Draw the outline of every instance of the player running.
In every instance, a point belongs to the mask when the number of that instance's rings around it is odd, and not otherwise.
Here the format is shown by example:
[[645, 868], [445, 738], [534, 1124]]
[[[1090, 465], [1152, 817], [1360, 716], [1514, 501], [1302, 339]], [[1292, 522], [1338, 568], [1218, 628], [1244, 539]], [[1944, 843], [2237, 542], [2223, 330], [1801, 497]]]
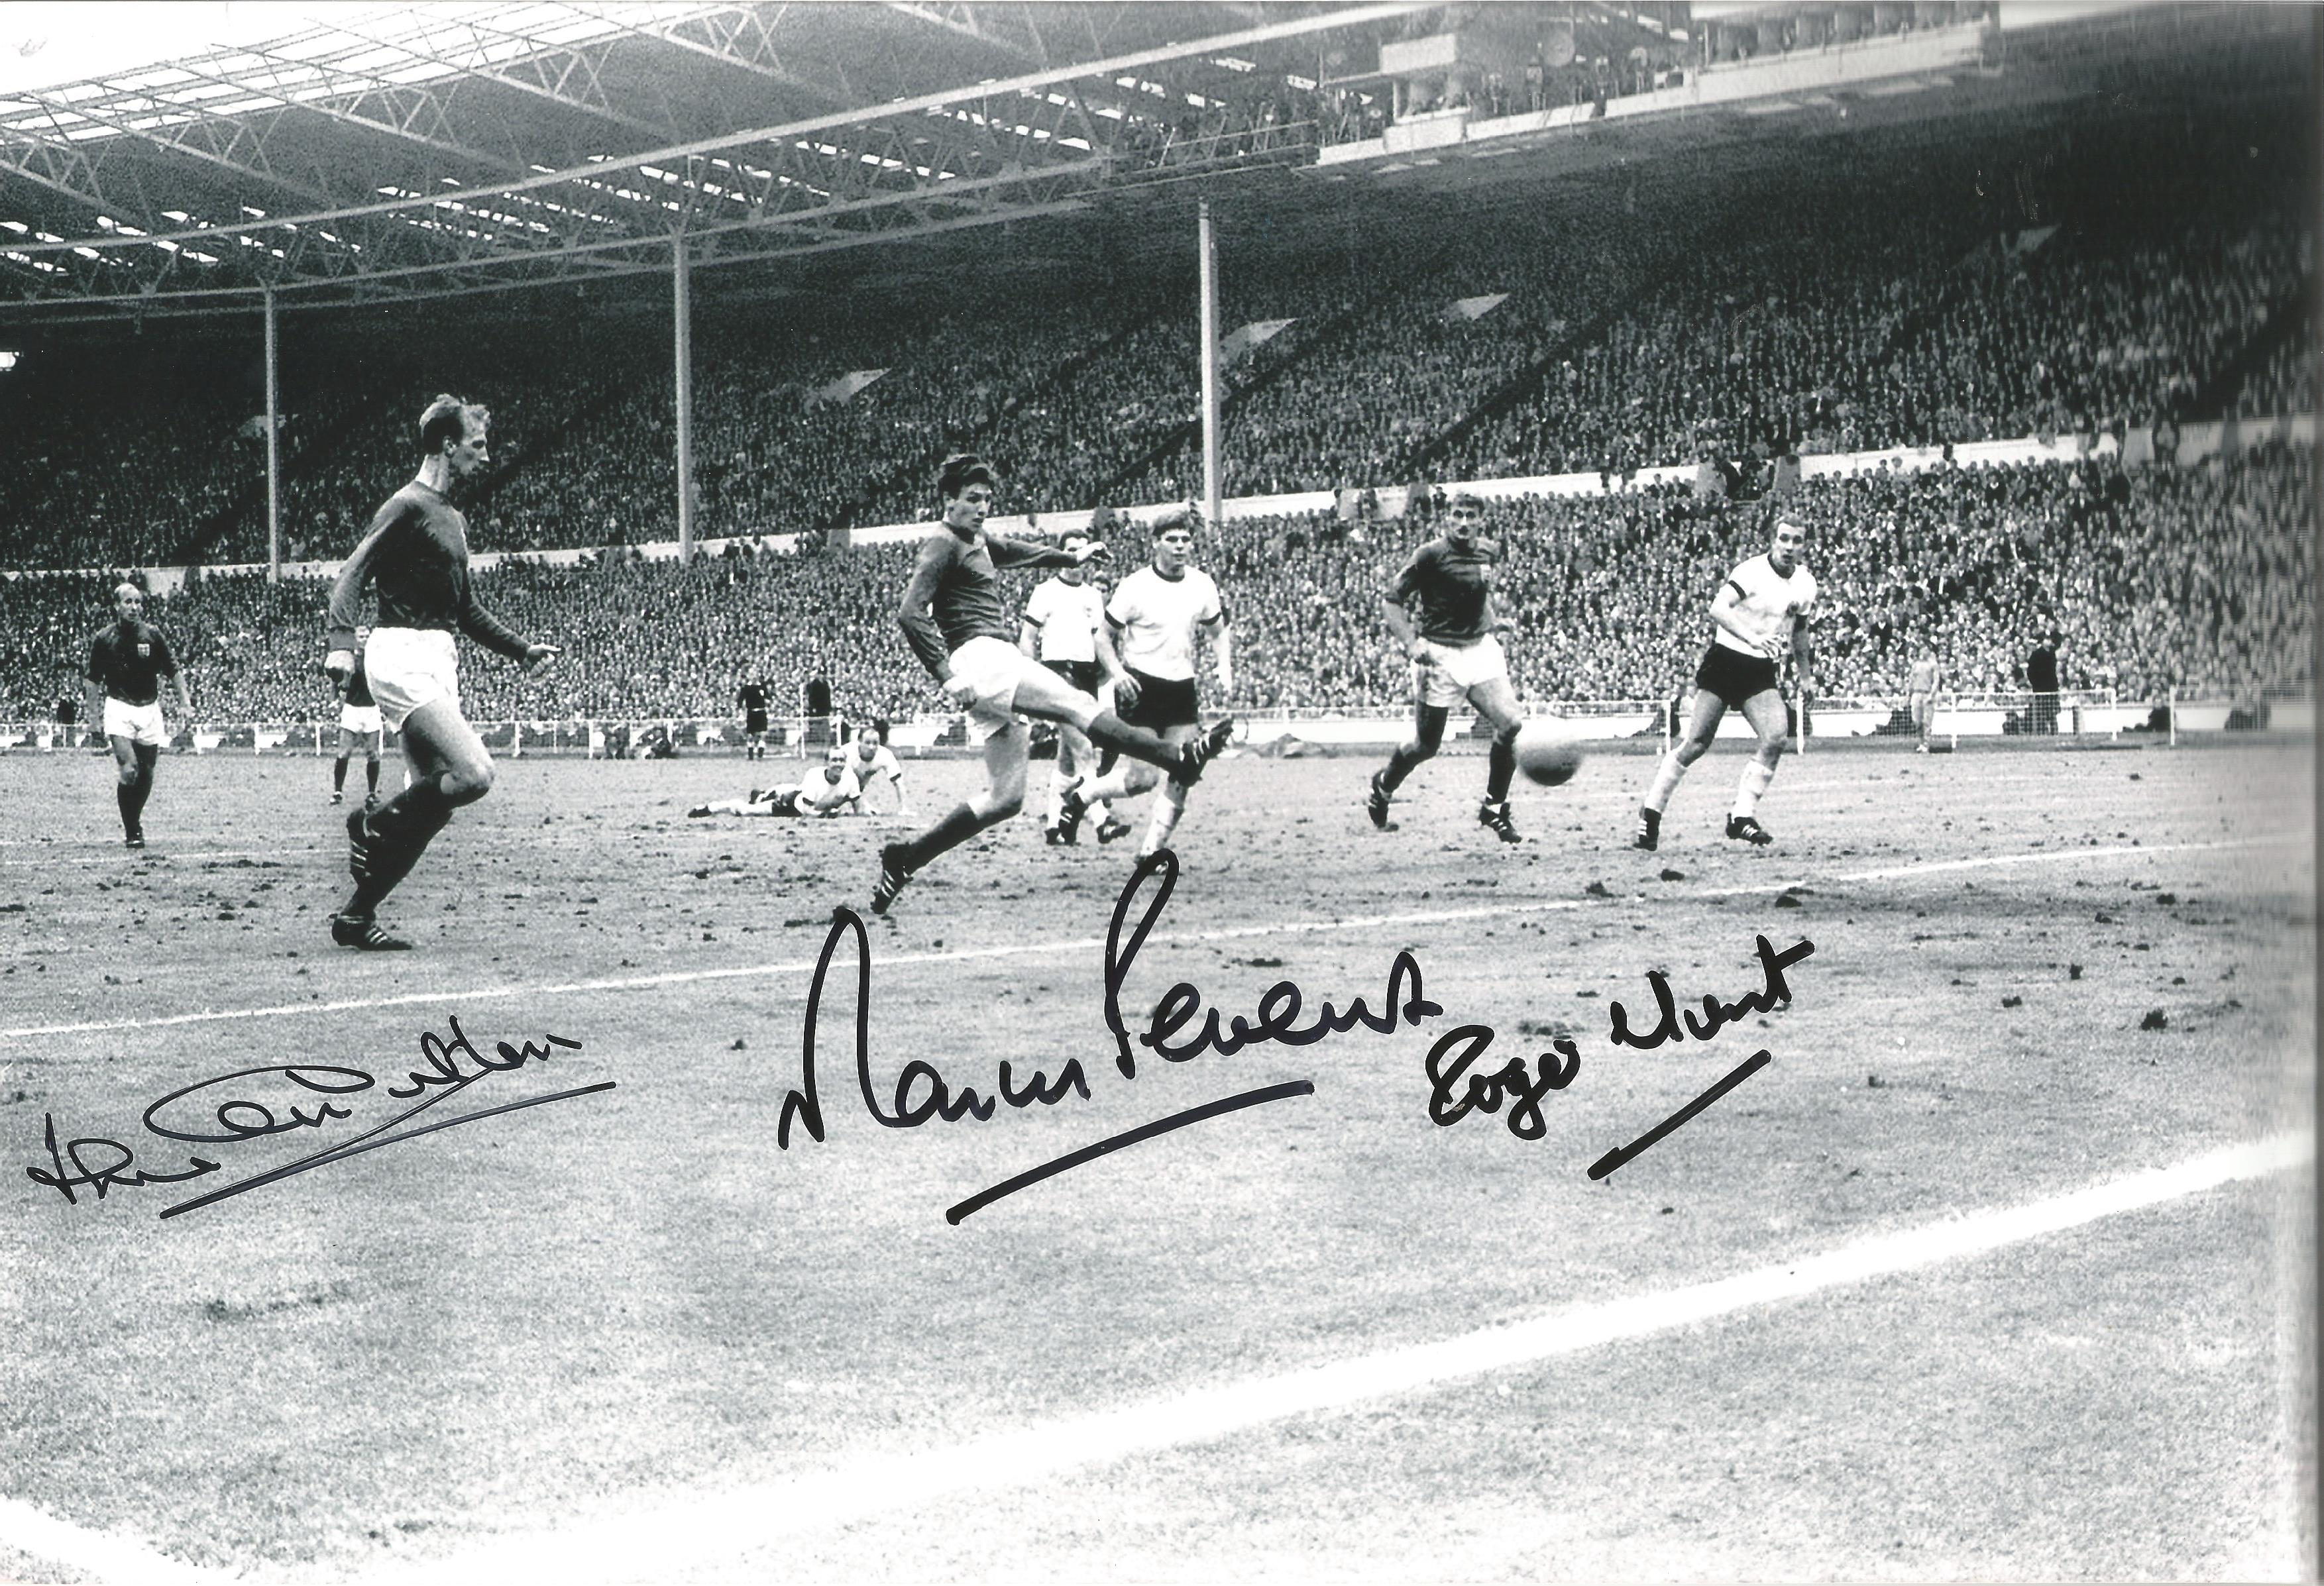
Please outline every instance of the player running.
[[354, 675], [355, 620], [365, 585], [376, 582], [379, 616], [364, 653], [369, 684], [386, 725], [400, 730], [410, 782], [377, 811], [357, 810], [347, 818], [354, 895], [331, 919], [332, 939], [341, 945], [375, 951], [408, 949], [411, 944], [388, 935], [375, 922], [376, 907], [409, 872], [455, 809], [485, 797], [493, 780], [493, 759], [460, 711], [455, 630], [534, 670], [559, 654], [555, 647], [526, 641], [480, 604], [469, 581], [466, 520], [448, 502], [449, 490], [487, 466], [489, 411], [441, 394], [425, 409], [419, 426], [422, 461], [415, 478], [389, 498], [341, 570], [329, 599], [327, 669], [337, 682]]
[[968, 714], [971, 736], [982, 743], [989, 787], [910, 841], [885, 845], [871, 904], [883, 915], [913, 876], [935, 858], [1022, 809], [1030, 733], [1020, 715], [1076, 726], [1096, 744], [1162, 767], [1190, 786], [1231, 736], [1231, 718], [1178, 745], [1129, 724], [1019, 650], [1001, 600], [998, 571], [1013, 567], [1060, 567], [1095, 559], [1105, 549], [1094, 540], [1073, 552], [985, 534], [983, 526], [995, 493], [994, 475], [987, 464], [971, 454], [946, 458], [938, 479], [944, 521], [924, 540], [915, 569], [899, 604], [899, 618], [915, 654], [941, 682], [947, 699]]
[[1811, 658], [1809, 622], [1817, 592], [1816, 582], [1801, 559], [1808, 531], [1799, 523], [1777, 517], [1770, 551], [1738, 565], [1711, 601], [1709, 613], [1716, 632], [1695, 678], [1697, 687], [1686, 736], [1663, 759], [1640, 811], [1634, 836], [1635, 847], [1650, 852], [1657, 848], [1661, 816], [1686, 770], [1709, 750], [1727, 708], [1740, 708], [1759, 739], [1756, 753], [1743, 770], [1725, 834], [1760, 847], [1774, 840], [1756, 818], [1757, 803], [1771, 781], [1788, 737], [1785, 702], [1780, 691], [1779, 662], [1787, 647], [1793, 659], [1797, 688], [1804, 709]]
[[[1222, 691], [1233, 687], [1231, 629], [1216, 584], [1208, 575], [1190, 566], [1193, 540], [1190, 526], [1182, 520], [1165, 523], [1155, 532], [1151, 563], [1122, 578], [1104, 611], [1122, 671], [1115, 690], [1127, 721], [1176, 744], [1200, 732], [1195, 659], [1199, 649], [1209, 649]], [[1138, 795], [1164, 779], [1146, 764], [1123, 763], [1108, 774], [1065, 789], [1058, 825], [1064, 840], [1070, 843], [1085, 811], [1112, 798]], [[1184, 811], [1188, 784], [1172, 774], [1155, 803], [1139, 853], [1146, 857], [1166, 848]]]
[[691, 807], [686, 812], [689, 817], [700, 818], [722, 814], [784, 817], [829, 817], [845, 814], [863, 814], [860, 799], [863, 789], [852, 763], [853, 752], [845, 746], [835, 745], [827, 752], [825, 764], [798, 784], [752, 789], [746, 799], [718, 801]]
[[114, 589], [115, 622], [93, 636], [85, 672], [84, 713], [88, 720], [100, 723], [116, 761], [116, 800], [127, 849], [146, 847], [141, 816], [152, 789], [160, 749], [170, 738], [159, 702], [159, 679], [170, 678], [185, 716], [192, 715], [189, 690], [170, 646], [161, 630], [143, 621], [144, 591], [125, 582]]
[[1510, 624], [1495, 611], [1491, 586], [1500, 551], [1477, 537], [1484, 511], [1478, 497], [1462, 493], [1449, 500], [1444, 534], [1424, 544], [1413, 554], [1383, 599], [1384, 619], [1411, 659], [1415, 702], [1415, 733], [1370, 779], [1366, 812], [1379, 830], [1397, 829], [1389, 816], [1392, 797], [1413, 770], [1439, 752], [1450, 708], [1464, 700], [1494, 728], [1486, 788], [1477, 819], [1507, 844], [1523, 842], [1512, 821], [1508, 797], [1516, 766], [1515, 745], [1522, 718], [1497, 632]]
[[[1103, 592], [1090, 581], [1085, 565], [1061, 568], [1033, 589], [1021, 616], [1019, 648], [1109, 708], [1115, 703], [1115, 686], [1120, 669], [1108, 640]], [[1075, 842], [1078, 823], [1069, 829], [1061, 819], [1067, 788], [1111, 768], [1099, 765], [1097, 753], [1085, 734], [1068, 724], [1061, 723], [1044, 825], [1045, 839], [1053, 845]], [[1108, 843], [1130, 831], [1130, 826], [1114, 819], [1110, 806], [1101, 810], [1100, 840]], [[1093, 541], [1091, 534], [1073, 530], [1062, 537], [1061, 546], [1069, 552]]]
[[338, 752], [334, 762], [332, 805], [344, 803], [344, 784], [353, 752], [359, 745], [364, 752], [367, 785], [365, 809], [376, 807], [383, 731], [383, 718], [369, 688], [364, 657], [371, 629], [357, 628], [354, 666], [341, 692]]

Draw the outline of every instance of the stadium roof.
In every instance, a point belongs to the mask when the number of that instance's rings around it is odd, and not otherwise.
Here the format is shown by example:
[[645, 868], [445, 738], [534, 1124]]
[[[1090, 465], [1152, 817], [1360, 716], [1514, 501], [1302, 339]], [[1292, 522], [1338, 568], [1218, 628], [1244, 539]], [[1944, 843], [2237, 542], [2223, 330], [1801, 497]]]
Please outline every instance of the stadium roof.
[[[12, 320], [250, 309], [269, 292], [297, 305], [377, 301], [669, 271], [678, 235], [697, 264], [836, 248], [1073, 208], [1098, 190], [1200, 174], [1199, 161], [1153, 159], [1187, 114], [1250, 97], [1256, 84], [1314, 84], [1325, 50], [1376, 50], [1379, 27], [1436, 8], [1395, 0], [1354, 5], [1194, 0], [1174, 3], [633, 4], [617, 0], [451, 0], [418, 8], [244, 5], [212, 20], [242, 31], [158, 63], [103, 56], [84, 37], [58, 41], [27, 30], [69, 6], [6, 7], [14, 61], [0, 80], [0, 308]], [[50, 51], [97, 68], [62, 83], [33, 67]], [[251, 15], [291, 27], [253, 37]]]

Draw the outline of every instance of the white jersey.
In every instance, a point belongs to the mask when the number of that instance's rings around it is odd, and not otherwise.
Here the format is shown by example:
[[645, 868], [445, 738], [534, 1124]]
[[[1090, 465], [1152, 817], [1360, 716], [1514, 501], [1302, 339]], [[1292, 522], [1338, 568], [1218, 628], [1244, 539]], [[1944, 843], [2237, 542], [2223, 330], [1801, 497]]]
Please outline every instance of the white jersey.
[[862, 796], [862, 785], [852, 769], [842, 768], [835, 782], [831, 779], [826, 767], [810, 772], [801, 784], [794, 806], [804, 813], [819, 813], [825, 809], [841, 806]]
[[[1754, 637], [1779, 639], [1788, 644], [1795, 619], [1811, 616], [1819, 587], [1803, 562], [1795, 562], [1788, 578], [1775, 571], [1768, 556], [1763, 553], [1736, 567], [1726, 583], [1740, 597], [1734, 614], [1739, 625]], [[1721, 626], [1714, 624], [1714, 643], [1742, 654], [1761, 655]]]
[[1104, 620], [1104, 598], [1101, 590], [1088, 581], [1075, 586], [1055, 575], [1035, 587], [1024, 609], [1022, 619], [1038, 628], [1038, 659], [1045, 662], [1093, 662], [1097, 660], [1096, 632]]
[[1105, 613], [1119, 630], [1118, 648], [1124, 667], [1164, 680], [1188, 681], [1195, 677], [1194, 651], [1203, 624], [1223, 621], [1223, 609], [1216, 585], [1208, 575], [1189, 567], [1176, 581], [1164, 578], [1149, 565], [1126, 576], [1116, 588]]
[[902, 777], [900, 764], [890, 748], [883, 744], [878, 744], [871, 759], [866, 761], [858, 749], [851, 749], [846, 769], [866, 784], [874, 775], [885, 775], [899, 782]]

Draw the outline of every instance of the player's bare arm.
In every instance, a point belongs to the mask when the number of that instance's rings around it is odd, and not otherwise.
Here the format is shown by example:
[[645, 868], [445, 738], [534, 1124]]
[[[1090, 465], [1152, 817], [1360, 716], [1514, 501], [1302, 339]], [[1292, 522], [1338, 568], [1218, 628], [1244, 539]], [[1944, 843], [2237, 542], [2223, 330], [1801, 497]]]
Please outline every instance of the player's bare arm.
[[1098, 645], [1102, 665], [1108, 666], [1116, 688], [1115, 696], [1118, 707], [1125, 710], [1135, 707], [1142, 691], [1134, 676], [1119, 660], [1119, 643], [1124, 626], [1108, 612], [1104, 629], [1098, 634]]
[[1217, 620], [1203, 624], [1203, 634], [1209, 643], [1213, 659], [1222, 693], [1231, 694], [1234, 687], [1231, 630], [1222, 615]]

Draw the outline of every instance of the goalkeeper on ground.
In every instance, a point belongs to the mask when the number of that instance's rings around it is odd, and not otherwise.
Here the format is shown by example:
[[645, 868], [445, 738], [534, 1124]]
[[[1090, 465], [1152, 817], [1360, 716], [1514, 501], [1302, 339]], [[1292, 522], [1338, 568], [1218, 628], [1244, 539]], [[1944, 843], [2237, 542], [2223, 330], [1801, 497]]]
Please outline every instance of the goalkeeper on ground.
[[752, 789], [746, 798], [696, 806], [687, 812], [691, 818], [724, 814], [769, 816], [829, 817], [845, 814], [862, 814], [862, 783], [847, 763], [849, 752], [844, 746], [833, 746], [823, 767], [809, 774], [801, 784]]

